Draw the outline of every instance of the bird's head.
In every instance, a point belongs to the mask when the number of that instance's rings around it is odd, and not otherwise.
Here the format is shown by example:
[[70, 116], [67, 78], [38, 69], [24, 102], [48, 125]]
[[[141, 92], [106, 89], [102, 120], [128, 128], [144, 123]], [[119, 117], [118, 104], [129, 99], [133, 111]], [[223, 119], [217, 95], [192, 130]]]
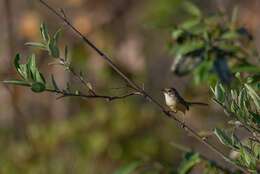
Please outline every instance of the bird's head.
[[165, 88], [161, 91], [166, 95], [170, 95], [170, 96], [178, 94], [177, 90], [175, 88], [171, 87], [172, 88]]

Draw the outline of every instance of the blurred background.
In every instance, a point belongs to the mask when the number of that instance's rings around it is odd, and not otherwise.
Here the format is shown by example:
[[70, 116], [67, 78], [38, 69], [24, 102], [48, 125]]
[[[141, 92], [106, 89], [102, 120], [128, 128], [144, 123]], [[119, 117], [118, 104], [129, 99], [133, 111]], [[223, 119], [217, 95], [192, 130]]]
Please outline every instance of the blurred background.
[[[140, 170], [150, 173], [158, 171], [163, 173], [166, 168], [173, 168], [178, 166], [183, 153], [176, 145], [183, 145], [188, 148], [197, 150], [210, 158], [223, 163], [222, 160], [178, 127], [173, 120], [167, 118], [152, 104], [139, 97], [135, 97], [109, 102], [97, 99], [91, 100], [85, 100], [78, 98], [66, 98], [57, 100], [55, 94], [45, 93], [35, 94], [28, 88], [9, 86], [0, 84], [0, 173], [75, 173], [96, 174], [113, 173], [121, 166], [136, 161], [140, 161], [144, 164]], [[210, 100], [209, 86], [203, 83], [195, 85], [191, 76], [177, 77], [170, 70], [173, 57], [169, 52], [167, 45], [170, 40], [172, 27], [186, 16], [180, 8], [181, 0], [81, 0], [49, 0], [48, 2], [55, 7], [64, 9], [69, 20], [85, 35], [93, 41], [100, 48], [110, 55], [117, 64], [134, 80], [157, 99], [163, 102], [163, 97], [160, 91], [163, 87], [174, 86], [189, 100], [206, 102], [210, 104], [208, 108], [192, 108], [183, 119], [193, 128], [201, 133], [210, 131], [213, 127], [225, 125], [226, 119], [221, 109]], [[38, 63], [42, 72], [47, 75], [53, 73], [59, 85], [64, 86], [69, 81], [83, 91], [85, 89], [76, 81], [61, 67], [47, 65], [52, 61], [46, 53], [26, 47], [24, 43], [30, 41], [40, 41], [39, 27], [43, 21], [47, 24], [51, 33], [59, 28], [63, 28], [60, 46], [69, 45], [71, 61], [74, 68], [83, 71], [96, 90], [101, 94], [118, 95], [124, 94], [129, 91], [124, 82], [97, 54], [90, 49], [64, 24], [38, 2], [34, 0], [1, 0], [0, 5], [0, 19], [1, 23], [0, 32], [0, 80], [17, 78], [13, 62], [13, 58], [16, 53], [20, 53], [24, 58], [32, 52], [36, 52]], [[256, 46], [260, 39], [259, 25], [260, 5], [258, 0], [243, 1], [239, 0], [198, 0], [193, 2], [198, 5], [206, 15], [220, 10], [229, 14], [236, 4], [239, 8], [239, 22], [245, 26], [254, 35]], [[210, 141], [217, 142], [214, 137], [210, 137]]]

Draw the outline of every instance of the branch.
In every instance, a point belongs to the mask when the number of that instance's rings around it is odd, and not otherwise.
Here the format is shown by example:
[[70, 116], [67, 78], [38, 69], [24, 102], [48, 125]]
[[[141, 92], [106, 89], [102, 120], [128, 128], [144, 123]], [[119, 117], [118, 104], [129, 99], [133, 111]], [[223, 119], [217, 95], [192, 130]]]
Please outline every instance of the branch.
[[[138, 95], [142, 95], [138, 92], [134, 92], [127, 94], [119, 96], [115, 96], [101, 95], [94, 93], [96, 94], [89, 94], [89, 95], [81, 93], [82, 92], [75, 93], [69, 92], [65, 90], [61, 90], [49, 88], [46, 88], [44, 91], [52, 93], [57, 93], [55, 94], [62, 95], [57, 98], [58, 99], [66, 97], [79, 97], [89, 99], [104, 99], [108, 101], [118, 100], [120, 99], [124, 99], [131, 96]], [[30, 84], [26, 82], [17, 84], [7, 80], [8, 81], [2, 81], [3, 83], [8, 84], [23, 86], [27, 87], [31, 87], [31, 84]]]
[[[57, 58], [59, 59], [61, 65], [64, 66], [65, 66], [66, 69], [78, 80], [89, 89], [89, 92], [94, 95], [95, 95], [95, 92], [92, 87], [90, 83], [85, 80], [81, 75], [77, 74], [73, 68], [67, 60], [68, 59], [65, 59], [61, 57]], [[62, 12], [64, 13], [63, 10]], [[64, 15], [65, 17], [65, 14]]]
[[210, 149], [221, 157], [229, 163], [231, 164], [238, 169], [245, 173], [249, 172], [247, 170], [238, 165], [222, 152], [218, 150], [215, 146], [210, 143], [205, 139], [198, 134], [191, 128], [184, 123], [176, 117], [163, 106], [160, 102], [155, 99], [150, 95], [142, 88], [129, 78], [123, 72], [112, 60], [112, 59], [103, 52], [98, 48], [77, 29], [73, 26], [67, 18], [61, 12], [61, 14], [47, 3], [47, 2], [43, 0], [39, 0], [39, 2], [43, 5], [60, 19], [68, 25], [85, 43], [95, 51], [96, 51], [99, 56], [105, 61], [106, 61], [111, 68], [133, 89], [139, 93], [146, 99], [147, 99], [153, 103], [167, 116], [175, 120], [185, 131], [189, 133], [199, 141], [205, 145]]

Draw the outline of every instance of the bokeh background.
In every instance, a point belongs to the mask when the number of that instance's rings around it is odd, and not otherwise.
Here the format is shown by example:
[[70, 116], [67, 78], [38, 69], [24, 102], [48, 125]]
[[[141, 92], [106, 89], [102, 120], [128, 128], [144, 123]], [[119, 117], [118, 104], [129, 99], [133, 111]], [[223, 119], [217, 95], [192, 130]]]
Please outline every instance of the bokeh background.
[[[0, 85], [0, 173], [73, 173], [96, 174], [113, 173], [121, 166], [136, 161], [142, 161], [144, 165], [141, 170], [150, 173], [158, 171], [162, 173], [168, 168], [173, 168], [178, 166], [183, 153], [177, 146], [182, 145], [188, 148], [197, 150], [208, 157], [226, 165], [223, 161], [177, 126], [174, 121], [166, 117], [152, 104], [139, 97], [135, 97], [109, 102], [101, 100], [85, 100], [78, 98], [66, 98], [57, 100], [55, 94], [45, 93], [35, 94], [28, 88]], [[206, 102], [210, 104], [208, 108], [193, 108], [183, 119], [193, 128], [199, 132], [206, 133], [216, 126], [224, 126], [226, 121], [223, 111], [211, 101], [209, 88], [206, 84], [194, 85], [192, 76], [176, 77], [169, 71], [173, 58], [167, 47], [173, 26], [184, 18], [185, 14], [180, 9], [181, 0], [74, 0], [49, 0], [48, 2], [57, 8], [63, 8], [71, 21], [82, 33], [90, 38], [100, 48], [110, 55], [117, 64], [132, 78], [147, 91], [163, 103], [163, 97], [160, 91], [163, 87], [175, 86], [187, 99]], [[115, 95], [125, 94], [129, 91], [124, 82], [103, 60], [77, 37], [70, 29], [47, 10], [36, 0], [0, 0], [0, 80], [17, 78], [13, 63], [13, 58], [16, 53], [21, 53], [24, 58], [32, 52], [36, 52], [41, 70], [47, 75], [53, 73], [60, 86], [65, 86], [67, 81], [72, 82], [78, 89], [85, 90], [73, 77], [61, 67], [47, 65], [52, 61], [46, 53], [26, 47], [24, 43], [30, 41], [40, 41], [39, 26], [44, 21], [52, 33], [59, 28], [63, 29], [60, 45], [69, 44], [71, 61], [75, 69], [83, 71], [88, 79], [99, 93]], [[230, 13], [234, 6], [239, 6], [239, 22], [248, 28], [254, 34], [256, 45], [258, 45], [260, 33], [259, 28], [260, 2], [256, 0], [243, 1], [235, 0], [202, 0], [194, 2], [207, 14], [218, 11]], [[213, 135], [209, 141], [217, 142]]]

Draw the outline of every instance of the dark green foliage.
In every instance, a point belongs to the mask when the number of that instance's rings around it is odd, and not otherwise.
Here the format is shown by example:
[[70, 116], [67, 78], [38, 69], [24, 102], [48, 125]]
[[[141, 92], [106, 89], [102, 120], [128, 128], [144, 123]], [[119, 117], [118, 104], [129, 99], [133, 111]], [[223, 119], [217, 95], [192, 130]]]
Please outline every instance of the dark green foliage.
[[[230, 20], [226, 20], [224, 15], [219, 13], [207, 17], [203, 16], [201, 11], [195, 6], [185, 1], [185, 7], [188, 11], [191, 17], [183, 22], [173, 29], [172, 34], [172, 41], [169, 48], [174, 55], [174, 60], [172, 66], [172, 71], [179, 76], [185, 75], [193, 71], [195, 82], [199, 83], [203, 81], [213, 82], [217, 82], [217, 75], [223, 83], [228, 84], [233, 80], [233, 72], [251, 71], [260, 72], [259, 68], [247, 62], [248, 58], [249, 57], [253, 56], [252, 37], [247, 30], [243, 27], [236, 25], [236, 21], [237, 9], [234, 9], [233, 16]], [[232, 66], [228, 66], [230, 61], [233, 61]]]

